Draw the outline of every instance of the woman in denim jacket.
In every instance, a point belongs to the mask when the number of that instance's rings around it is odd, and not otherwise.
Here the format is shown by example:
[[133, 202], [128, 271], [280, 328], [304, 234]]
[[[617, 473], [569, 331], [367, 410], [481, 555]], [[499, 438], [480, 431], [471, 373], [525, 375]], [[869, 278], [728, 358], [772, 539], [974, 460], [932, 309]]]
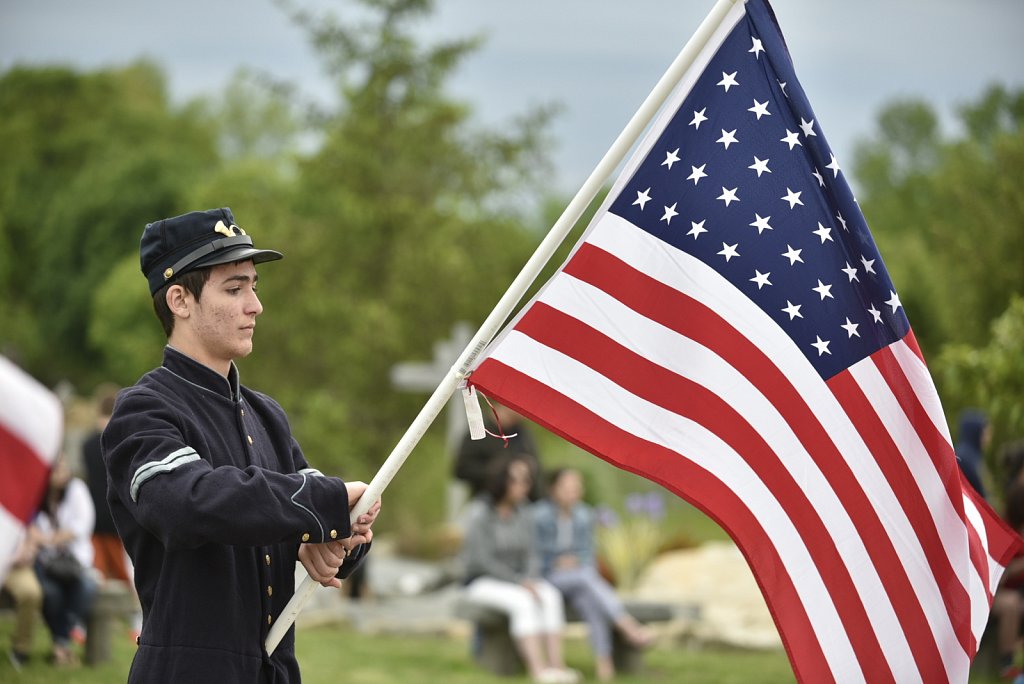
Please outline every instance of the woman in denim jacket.
[[597, 571], [594, 546], [593, 509], [582, 501], [583, 487], [581, 473], [569, 467], [552, 471], [549, 479], [548, 498], [534, 505], [534, 515], [543, 576], [559, 589], [588, 626], [591, 645], [596, 659], [596, 674], [601, 681], [613, 679], [615, 672], [612, 657], [612, 629], [618, 629], [627, 640], [638, 646], [648, 646], [652, 638], [650, 632], [627, 612], [611, 586]]

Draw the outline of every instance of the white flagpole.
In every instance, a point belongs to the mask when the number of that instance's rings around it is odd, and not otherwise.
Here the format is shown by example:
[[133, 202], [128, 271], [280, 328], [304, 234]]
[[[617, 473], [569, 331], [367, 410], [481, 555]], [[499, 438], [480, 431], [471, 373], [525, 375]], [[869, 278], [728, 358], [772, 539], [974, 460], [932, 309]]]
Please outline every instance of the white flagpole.
[[[470, 367], [509, 316], [588, 206], [642, 133], [734, 4], [745, 0], [717, 0], [715, 5], [598, 164], [489, 315], [446, 376], [435, 390], [372, 480], [350, 514], [353, 522], [366, 511], [380, 496], [464, 378]], [[293, 596], [269, 631], [265, 644], [268, 654], [272, 654], [319, 584], [307, 575], [296, 589]]]

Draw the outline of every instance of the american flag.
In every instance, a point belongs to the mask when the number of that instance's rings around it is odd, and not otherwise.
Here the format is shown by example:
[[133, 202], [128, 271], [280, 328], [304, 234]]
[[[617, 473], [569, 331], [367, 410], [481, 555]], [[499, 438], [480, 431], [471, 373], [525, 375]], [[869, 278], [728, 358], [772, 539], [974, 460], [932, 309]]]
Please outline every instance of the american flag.
[[63, 434], [63, 408], [58, 397], [3, 356], [0, 356], [0, 582], [5, 577], [10, 563], [24, 534], [25, 528], [39, 508], [48, 482], [50, 467], [59, 450]]
[[603, 459], [651, 479], [698, 506], [729, 532], [747, 559], [770, 608], [798, 679], [803, 682], [965, 682], [1002, 570], [1021, 542], [961, 478], [936, 390], [892, 282], [840, 166], [799, 83], [772, 10], [764, 0], [736, 3], [673, 94], [566, 263], [480, 357], [469, 383]]

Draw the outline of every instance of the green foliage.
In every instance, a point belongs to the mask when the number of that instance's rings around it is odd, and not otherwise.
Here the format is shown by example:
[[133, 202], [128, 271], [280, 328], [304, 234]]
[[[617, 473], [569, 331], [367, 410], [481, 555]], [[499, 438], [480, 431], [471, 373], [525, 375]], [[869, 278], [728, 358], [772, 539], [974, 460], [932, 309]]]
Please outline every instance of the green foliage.
[[168, 105], [163, 78], [157, 67], [141, 61], [127, 67], [84, 74], [62, 68], [14, 68], [0, 76], [0, 186], [1, 246], [8, 257], [0, 262], [0, 294], [7, 304], [0, 311], [2, 342], [33, 374], [50, 383], [66, 377], [88, 384], [100, 379], [102, 351], [90, 345], [87, 336], [93, 293], [115, 263], [136, 251], [143, 223], [179, 209], [181, 195], [215, 160], [213, 141], [202, 120], [189, 111], [173, 112]]
[[[1024, 438], [1024, 403], [1020, 402], [1024, 394], [1024, 297], [1017, 295], [1003, 314], [993, 322], [987, 344], [977, 347], [964, 344], [950, 345], [944, 348], [935, 365], [936, 372], [945, 388], [946, 410], [950, 412], [970, 406], [982, 407], [988, 414], [993, 427], [993, 444], [998, 446], [1004, 443]], [[1001, 474], [1001, 464], [991, 457], [988, 464], [993, 472]], [[998, 453], [998, 447], [991, 454]]]
[[859, 147], [856, 166], [858, 179], [863, 186], [860, 201], [923, 349], [931, 358], [947, 343], [984, 344], [990, 323], [1005, 310], [1013, 294], [1024, 294], [1024, 199], [1018, 180], [1024, 173], [1024, 90], [1013, 93], [994, 86], [976, 104], [963, 107], [960, 113], [967, 136], [945, 142], [939, 135], [934, 112], [922, 102], [902, 102], [889, 106], [880, 116], [877, 138]]
[[92, 316], [88, 324], [88, 339], [91, 346], [98, 350], [106, 379], [121, 386], [133, 385], [140, 375], [160, 363], [162, 347], [166, 340], [162, 329], [153, 312], [153, 304], [146, 287], [139, 287], [140, 273], [137, 257], [131, 256], [114, 263], [108, 276], [93, 293], [90, 310], [103, 313]]
[[264, 299], [268, 314], [258, 342], [288, 362], [256, 371], [266, 384], [284, 389], [276, 394], [290, 411], [307, 451], [328, 467], [366, 473], [376, 469], [425, 399], [396, 392], [387, 385], [390, 367], [400, 361], [429, 358], [433, 343], [447, 336], [456, 320], [481, 321], [527, 258], [535, 240], [528, 217], [510, 208], [509, 197], [520, 191], [542, 157], [538, 144], [546, 113], [530, 113], [504, 133], [473, 131], [468, 109], [444, 95], [443, 80], [476, 42], [466, 41], [419, 49], [404, 27], [427, 7], [421, 2], [374, 3], [376, 20], [349, 27], [330, 17], [297, 15], [322, 53], [345, 98], [341, 110], [319, 114], [323, 143], [316, 153], [299, 161], [287, 221], [286, 260], [263, 270], [269, 280]]

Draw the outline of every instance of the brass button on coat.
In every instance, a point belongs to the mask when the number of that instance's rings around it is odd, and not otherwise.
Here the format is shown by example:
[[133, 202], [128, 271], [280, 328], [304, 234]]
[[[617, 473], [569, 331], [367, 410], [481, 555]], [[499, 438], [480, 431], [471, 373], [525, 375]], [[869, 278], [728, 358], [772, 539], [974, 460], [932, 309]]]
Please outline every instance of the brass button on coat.
[[308, 542], [310, 538], [310, 534], [308, 533], [304, 533], [301, 538], [303, 542]]
[[332, 529], [330, 532], [330, 536], [332, 539], [336, 539], [338, 535], [337, 531]]

